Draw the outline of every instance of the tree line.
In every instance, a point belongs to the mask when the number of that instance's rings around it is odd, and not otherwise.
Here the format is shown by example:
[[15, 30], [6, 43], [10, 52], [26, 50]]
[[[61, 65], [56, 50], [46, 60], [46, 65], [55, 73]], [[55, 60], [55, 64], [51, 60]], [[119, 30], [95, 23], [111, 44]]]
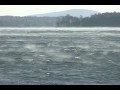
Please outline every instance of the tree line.
[[24, 17], [14, 16], [0, 16], [0, 27], [49, 27], [53, 26], [53, 28], [56, 24], [56, 22], [57, 18], [55, 17], [32, 17], [28, 16]]
[[0, 16], [0, 27], [120, 27], [120, 13], [116, 12], [109, 13], [107, 12], [105, 13], [100, 13], [92, 15], [89, 17], [85, 17], [79, 16], [81, 17], [76, 17], [69, 15], [69, 14], [65, 16], [55, 17], [35, 17], [31, 16], [33, 17], [28, 16], [24, 17], [14, 16]]
[[89, 17], [85, 17], [83, 18], [82, 16], [78, 17], [74, 17], [69, 15], [67, 15], [63, 17], [58, 19], [56, 25], [59, 27], [95, 27], [93, 26], [98, 27], [109, 27], [107, 26], [112, 27], [119, 27], [120, 25], [120, 13], [115, 12], [111, 13], [105, 12], [107, 13], [100, 13], [92, 15]]

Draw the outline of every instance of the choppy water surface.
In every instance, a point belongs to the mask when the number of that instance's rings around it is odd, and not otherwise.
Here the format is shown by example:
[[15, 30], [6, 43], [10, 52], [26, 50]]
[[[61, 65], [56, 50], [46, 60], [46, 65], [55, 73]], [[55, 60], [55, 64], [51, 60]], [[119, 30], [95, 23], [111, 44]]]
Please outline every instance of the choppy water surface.
[[27, 85], [35, 85], [33, 84], [42, 85], [72, 85], [77, 84], [77, 85], [108, 84], [119, 84], [120, 86], [120, 28], [65, 28], [46, 28], [21, 28], [0, 28], [0, 84], [3, 85], [9, 85], [7, 84], [16, 85]]

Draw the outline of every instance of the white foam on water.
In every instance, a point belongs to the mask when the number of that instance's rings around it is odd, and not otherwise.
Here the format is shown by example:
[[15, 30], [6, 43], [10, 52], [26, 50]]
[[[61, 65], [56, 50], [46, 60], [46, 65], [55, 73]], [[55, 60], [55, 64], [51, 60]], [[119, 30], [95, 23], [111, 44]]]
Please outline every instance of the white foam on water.
[[96, 63], [90, 60], [82, 60], [82, 63], [89, 64], [94, 64]]
[[80, 59], [82, 57], [73, 57], [76, 59]]
[[25, 61], [32, 62], [34, 59], [27, 57], [23, 57], [21, 58]]
[[87, 45], [80, 45], [76, 47], [78, 47], [84, 49], [89, 49], [91, 47]]
[[102, 33], [102, 35], [111, 36], [115, 36], [120, 37], [120, 33], [110, 33], [106, 32], [108, 33]]
[[71, 49], [64, 49], [66, 51]]
[[15, 59], [10, 57], [0, 57], [1, 60], [11, 62], [15, 61]]
[[120, 66], [120, 63], [118, 62], [116, 62], [112, 60], [108, 60], [109, 62], [115, 65]]
[[46, 55], [40, 55], [38, 56], [44, 57]]
[[37, 50], [36, 45], [32, 44], [27, 44], [23, 47], [25, 48], [32, 51], [38, 51], [38, 48]]
[[87, 53], [87, 55], [94, 55], [94, 53]]
[[53, 49], [48, 49], [45, 51], [47, 55], [54, 57], [54, 60], [57, 61], [63, 61], [67, 59], [73, 57], [71, 55], [59, 52]]

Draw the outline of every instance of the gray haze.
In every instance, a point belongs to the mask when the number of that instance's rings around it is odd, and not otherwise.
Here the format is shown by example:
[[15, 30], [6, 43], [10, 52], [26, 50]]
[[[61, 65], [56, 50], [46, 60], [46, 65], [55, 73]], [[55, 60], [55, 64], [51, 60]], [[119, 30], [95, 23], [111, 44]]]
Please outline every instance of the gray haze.
[[117, 11], [115, 12], [120, 12], [120, 5], [0, 5], [0, 16], [7, 15], [20, 16], [24, 16], [37, 14], [41, 14], [51, 12], [55, 12], [62, 11], [70, 9], [85, 9], [94, 10], [102, 13], [105, 12], [112, 12]]

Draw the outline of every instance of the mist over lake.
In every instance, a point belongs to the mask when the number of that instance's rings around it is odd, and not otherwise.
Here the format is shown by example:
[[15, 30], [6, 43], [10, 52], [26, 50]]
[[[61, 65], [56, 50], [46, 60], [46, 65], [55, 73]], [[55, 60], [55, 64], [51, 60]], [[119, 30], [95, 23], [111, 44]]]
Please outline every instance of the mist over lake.
[[69, 28], [65, 27], [61, 28], [57, 27], [58, 28], [50, 27], [45, 27], [37, 28], [39, 27], [25, 28], [18, 28], [20, 27], [15, 28], [11, 27], [11, 28], [2, 27], [4, 28], [0, 28], [0, 84], [3, 85], [7, 85], [11, 84], [12, 85], [36, 85], [34, 84], [41, 85], [94, 85], [92, 84], [101, 85], [105, 85], [103, 84], [111, 85], [120, 84], [120, 32], [120, 28], [118, 27], [87, 27], [77, 28], [73, 27]]

